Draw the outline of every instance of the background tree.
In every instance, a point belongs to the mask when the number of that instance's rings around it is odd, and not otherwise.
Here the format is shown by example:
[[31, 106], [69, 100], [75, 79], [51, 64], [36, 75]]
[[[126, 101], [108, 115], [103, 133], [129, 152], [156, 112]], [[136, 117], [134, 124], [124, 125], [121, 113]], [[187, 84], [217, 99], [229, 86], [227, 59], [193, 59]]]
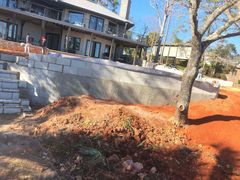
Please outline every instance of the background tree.
[[156, 63], [159, 59], [159, 56], [161, 45], [164, 35], [167, 23], [169, 17], [172, 12], [173, 9], [176, 2], [176, 0], [150, 0], [150, 5], [151, 5], [153, 9], [155, 9], [158, 20], [159, 30], [158, 34], [159, 34], [158, 40], [157, 43], [158, 44], [157, 49], [155, 56], [154, 62], [155, 61]]
[[231, 43], [228, 44], [224, 42], [224, 43], [217, 44], [217, 46], [213, 48], [211, 48], [208, 50], [208, 54], [210, 54], [210, 55], [226, 59], [233, 59], [237, 54], [237, 50], [235, 45]]
[[99, 3], [104, 6], [108, 8], [114, 12], [117, 12], [117, 9], [119, 5], [119, 0], [98, 0], [98, 4]]
[[182, 78], [181, 88], [177, 104], [176, 115], [176, 121], [179, 125], [187, 123], [188, 116], [189, 104], [191, 97], [192, 89], [194, 81], [197, 76], [198, 72], [199, 64], [204, 53], [207, 47], [213, 43], [219, 40], [240, 35], [239, 27], [240, 15], [240, 4], [239, 0], [233, 0], [229, 1], [225, 0], [182, 0], [181, 2], [188, 10], [189, 14], [189, 18], [191, 29], [191, 42], [192, 50], [190, 58], [188, 62], [187, 67]]
[[153, 49], [153, 48], [156, 44], [159, 38], [159, 33], [155, 32], [150, 32], [147, 36], [147, 45], [150, 47], [151, 51], [150, 55], [149, 60], [152, 61]]

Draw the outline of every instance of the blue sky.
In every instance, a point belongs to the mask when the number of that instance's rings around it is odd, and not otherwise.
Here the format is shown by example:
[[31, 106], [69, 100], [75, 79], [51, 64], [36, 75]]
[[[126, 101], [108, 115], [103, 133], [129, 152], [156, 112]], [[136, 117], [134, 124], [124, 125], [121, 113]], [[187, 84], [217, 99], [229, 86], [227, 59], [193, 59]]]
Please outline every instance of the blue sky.
[[[154, 9], [150, 6], [150, 0], [132, 0], [131, 10], [130, 17], [133, 21], [135, 24], [133, 31], [141, 33], [143, 30], [144, 24], [146, 24], [151, 27], [152, 27], [154, 23], [154, 17], [156, 17]], [[177, 28], [185, 25], [184, 29], [189, 29], [187, 25], [188, 24], [186, 19], [188, 18], [186, 14], [186, 17], [176, 18], [178, 17], [172, 18], [172, 20], [170, 25], [169, 32], [168, 41], [171, 41], [171, 35], [175, 30]], [[240, 37], [234, 37], [236, 38], [231, 38], [227, 40], [228, 42], [233, 43], [235, 44], [239, 54], [240, 54]], [[177, 35], [180, 39], [185, 40], [189, 40], [191, 36], [190, 37], [190, 32], [186, 31], [182, 32], [177, 33]]]

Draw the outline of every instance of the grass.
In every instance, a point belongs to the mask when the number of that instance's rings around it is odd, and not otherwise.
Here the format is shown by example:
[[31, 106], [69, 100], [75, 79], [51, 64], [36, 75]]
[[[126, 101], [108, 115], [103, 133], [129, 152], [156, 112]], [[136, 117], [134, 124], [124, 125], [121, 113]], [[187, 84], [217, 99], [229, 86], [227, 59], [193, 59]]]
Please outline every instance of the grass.
[[134, 133], [134, 130], [132, 126], [132, 118], [131, 117], [127, 118], [124, 122], [124, 128], [133, 133]]

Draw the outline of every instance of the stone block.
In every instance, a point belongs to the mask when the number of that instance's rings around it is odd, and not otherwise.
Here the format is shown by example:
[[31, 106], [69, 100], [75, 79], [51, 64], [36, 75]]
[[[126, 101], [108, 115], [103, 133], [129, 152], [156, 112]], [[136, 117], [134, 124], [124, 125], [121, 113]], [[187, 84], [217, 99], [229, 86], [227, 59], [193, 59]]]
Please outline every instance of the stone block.
[[44, 62], [40, 62], [36, 61], [34, 65], [35, 68], [43, 69], [47, 70], [48, 68], [48, 63]]
[[21, 105], [24, 106], [29, 106], [30, 105], [30, 101], [27, 99], [22, 99], [21, 101]]
[[33, 68], [35, 64], [35, 61], [33, 60], [29, 60], [28, 62], [28, 66], [29, 68]]
[[28, 60], [24, 58], [17, 57], [17, 64], [23, 66], [28, 66]]
[[63, 73], [70, 74], [72, 74], [77, 75], [78, 71], [78, 68], [76, 67], [64, 66], [63, 69]]
[[12, 93], [12, 99], [17, 99], [15, 100], [19, 99], [20, 95], [19, 93]]
[[71, 62], [71, 59], [65, 58], [58, 58], [56, 62], [56, 64], [67, 66], [70, 66]]
[[77, 60], [72, 60], [71, 67], [85, 68], [86, 68], [86, 62], [85, 61]]
[[5, 54], [1, 54], [1, 58], [0, 59], [3, 61], [11, 62], [15, 63], [16, 61], [16, 56]]
[[5, 114], [13, 114], [20, 113], [21, 112], [21, 108], [19, 107], [4, 107], [3, 112]]
[[29, 59], [36, 61], [41, 61], [42, 59], [42, 55], [37, 54], [29, 53]]
[[58, 58], [50, 55], [44, 55], [42, 56], [42, 60], [43, 62], [52, 63], [56, 63], [57, 59]]
[[13, 93], [9, 92], [0, 92], [0, 99], [10, 99], [8, 100], [12, 99], [12, 97]]
[[48, 70], [58, 72], [63, 72], [63, 66], [62, 65], [54, 64], [49, 63], [49, 65]]
[[27, 88], [27, 82], [25, 81], [19, 81], [19, 88]]
[[1, 88], [8, 89], [18, 89], [18, 82], [1, 82]]
[[5, 71], [0, 71], [0, 78], [5, 79], [12, 79], [10, 80], [16, 79], [14, 80], [18, 79], [18, 75], [19, 74]]

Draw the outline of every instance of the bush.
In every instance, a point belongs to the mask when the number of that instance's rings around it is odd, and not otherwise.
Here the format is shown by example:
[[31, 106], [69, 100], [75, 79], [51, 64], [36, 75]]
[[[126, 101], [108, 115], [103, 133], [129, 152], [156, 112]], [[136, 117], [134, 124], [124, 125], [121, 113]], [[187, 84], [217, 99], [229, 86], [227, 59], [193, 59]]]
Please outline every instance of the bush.
[[238, 80], [238, 84], [240, 84], [240, 80]]
[[227, 80], [227, 78], [225, 74], [223, 72], [222, 74], [221, 72], [220, 77], [222, 80]]

